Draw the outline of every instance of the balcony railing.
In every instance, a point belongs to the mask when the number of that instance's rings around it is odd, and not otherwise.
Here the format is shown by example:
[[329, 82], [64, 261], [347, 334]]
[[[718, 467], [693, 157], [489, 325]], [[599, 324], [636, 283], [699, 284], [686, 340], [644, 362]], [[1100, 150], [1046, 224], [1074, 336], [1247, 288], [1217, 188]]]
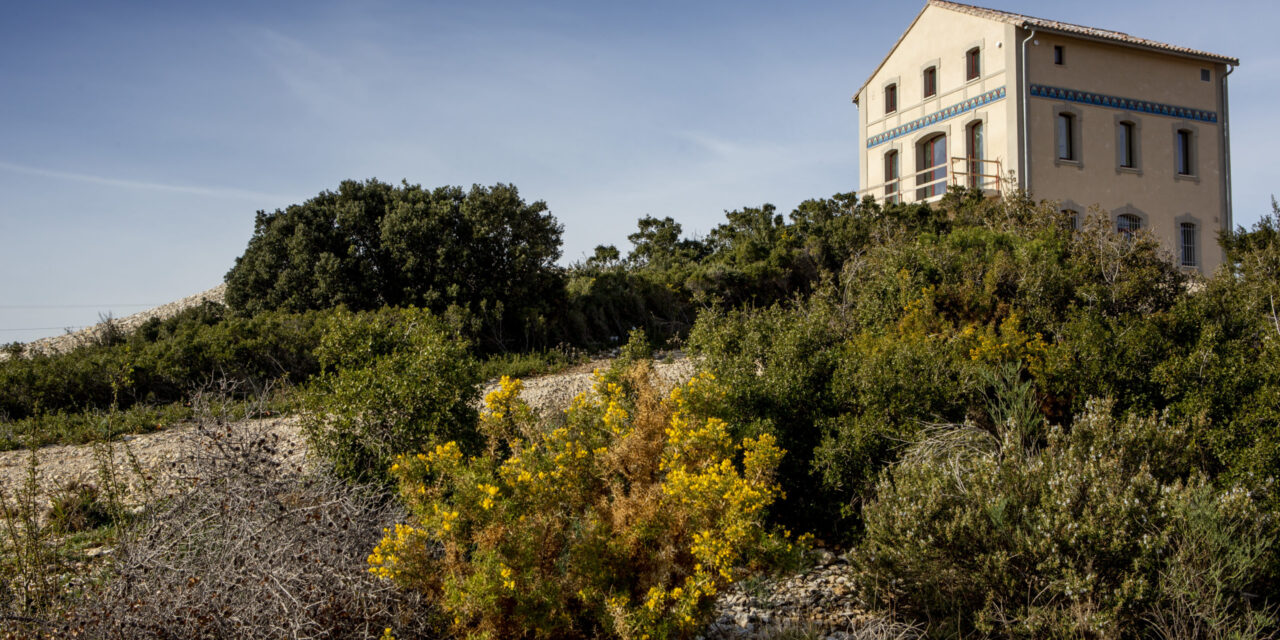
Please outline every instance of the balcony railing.
[[959, 157], [952, 157], [948, 163], [927, 168], [912, 174], [861, 189], [858, 193], [859, 198], [871, 196], [885, 203], [931, 201], [939, 199], [949, 186], [961, 186], [980, 189], [989, 196], [998, 196], [1002, 194], [1002, 166], [1001, 161]]

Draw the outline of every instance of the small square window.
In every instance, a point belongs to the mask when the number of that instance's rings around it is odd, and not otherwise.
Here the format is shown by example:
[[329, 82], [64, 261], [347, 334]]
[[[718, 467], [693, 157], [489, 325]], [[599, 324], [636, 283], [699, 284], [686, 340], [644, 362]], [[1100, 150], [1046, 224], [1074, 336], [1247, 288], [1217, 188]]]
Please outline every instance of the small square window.
[[1201, 80], [1205, 82], [1211, 81], [1211, 73], [1209, 69], [1201, 69]]
[[1054, 65], [1064, 65], [1064, 49], [1062, 45], [1054, 45]]

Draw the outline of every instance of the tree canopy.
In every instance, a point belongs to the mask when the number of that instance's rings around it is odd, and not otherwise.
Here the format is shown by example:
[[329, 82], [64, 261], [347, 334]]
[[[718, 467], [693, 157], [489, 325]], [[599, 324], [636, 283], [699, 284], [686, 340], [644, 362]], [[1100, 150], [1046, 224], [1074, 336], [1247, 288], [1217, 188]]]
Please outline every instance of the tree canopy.
[[254, 231], [246, 249], [226, 276], [228, 304], [236, 311], [250, 314], [268, 310], [302, 311], [344, 305], [354, 310], [413, 305], [441, 311], [453, 305], [482, 314], [498, 336], [504, 325], [522, 322], [554, 302], [555, 294], [561, 290], [559, 270], [553, 265], [560, 255], [562, 228], [542, 201], [526, 203], [513, 185], [425, 188], [403, 182], [399, 187], [372, 179], [364, 182], [344, 180], [335, 191], [325, 191], [301, 204], [269, 213], [258, 211]]

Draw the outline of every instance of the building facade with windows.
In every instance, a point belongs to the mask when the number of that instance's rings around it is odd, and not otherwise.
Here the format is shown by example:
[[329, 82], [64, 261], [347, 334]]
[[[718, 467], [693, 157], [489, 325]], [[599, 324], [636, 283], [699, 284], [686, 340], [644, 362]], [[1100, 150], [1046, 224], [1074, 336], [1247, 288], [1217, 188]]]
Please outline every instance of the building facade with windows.
[[1094, 211], [1109, 216], [1119, 232], [1147, 229], [1164, 243], [1180, 266], [1210, 274], [1224, 259], [1216, 240], [1218, 231], [1231, 228], [1227, 77], [1240, 62], [1236, 59], [1109, 31], [942, 0], [930, 0], [853, 98], [859, 112], [860, 194], [891, 202], [932, 201], [953, 185], [978, 187], [994, 195], [1010, 187], [1026, 189], [1037, 199], [1054, 201], [1078, 220]]

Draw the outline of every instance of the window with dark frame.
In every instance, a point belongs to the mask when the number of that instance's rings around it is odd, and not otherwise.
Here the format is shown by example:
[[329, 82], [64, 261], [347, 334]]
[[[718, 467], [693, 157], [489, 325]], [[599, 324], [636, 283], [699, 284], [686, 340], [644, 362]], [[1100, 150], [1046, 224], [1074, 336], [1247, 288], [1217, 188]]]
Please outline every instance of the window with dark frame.
[[983, 144], [983, 125], [982, 121], [976, 121], [967, 128], [967, 156], [968, 186], [973, 189], [982, 186]]
[[939, 134], [928, 139], [919, 145], [917, 149], [917, 200], [923, 200], [930, 197], [944, 194], [947, 189], [946, 181], [947, 175], [947, 139], [945, 134]]
[[1053, 49], [1054, 55], [1054, 65], [1064, 65], [1064, 49], [1062, 45], [1055, 45]]
[[1196, 249], [1196, 225], [1192, 223], [1182, 223], [1180, 226], [1181, 241], [1180, 246], [1180, 262], [1182, 266], [1191, 267], [1197, 266]]
[[1134, 135], [1135, 125], [1131, 122], [1124, 121], [1120, 123], [1118, 130], [1118, 145], [1120, 162], [1120, 166], [1124, 168], [1135, 168], [1136, 164], [1135, 154]]
[[1186, 176], [1194, 175], [1194, 170], [1192, 154], [1192, 132], [1185, 129], [1181, 129], [1176, 132], [1175, 151], [1176, 149], [1176, 165], [1178, 174]]
[[1074, 141], [1074, 133], [1076, 125], [1074, 115], [1069, 113], [1059, 113], [1057, 117], [1057, 158], [1061, 160], [1073, 161], [1077, 160], [1077, 156]]
[[1209, 69], [1201, 69], [1201, 80], [1205, 82], [1211, 81], [1211, 73]]
[[966, 81], [977, 79], [981, 75], [980, 60], [980, 48], [976, 47], [969, 50], [966, 55]]
[[923, 75], [923, 94], [926, 99], [937, 94], [937, 68], [932, 66], [925, 69]]
[[885, 153], [884, 158], [885, 198], [885, 202], [896, 202], [900, 201], [899, 190], [899, 154], [897, 150], [892, 150]]
[[891, 84], [886, 86], [884, 91], [885, 95], [885, 113], [887, 114], [895, 112], [897, 107], [896, 92], [896, 84]]

